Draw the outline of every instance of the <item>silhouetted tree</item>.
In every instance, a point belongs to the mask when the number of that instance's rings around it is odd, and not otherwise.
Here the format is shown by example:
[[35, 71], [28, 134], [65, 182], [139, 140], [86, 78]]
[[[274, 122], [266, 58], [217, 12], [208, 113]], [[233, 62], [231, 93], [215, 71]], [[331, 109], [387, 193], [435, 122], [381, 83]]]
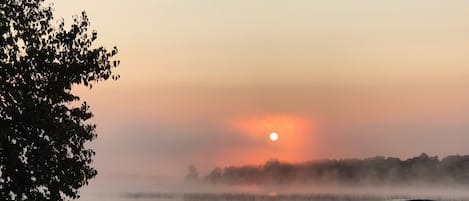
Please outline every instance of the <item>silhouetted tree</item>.
[[195, 166], [194, 165], [190, 165], [188, 168], [188, 173], [185, 178], [185, 181], [188, 183], [195, 183], [199, 181], [199, 174]]
[[219, 167], [217, 167], [213, 169], [204, 179], [205, 182], [214, 183], [216, 183], [221, 182], [222, 176], [223, 172], [222, 174], [222, 169]]
[[89, 20], [84, 12], [74, 18], [73, 24], [69, 28], [65, 28], [63, 20], [54, 20], [51, 5], [44, 5], [43, 0], [1, 0], [0, 5], [0, 194], [1, 200], [57, 200], [74, 199], [79, 197], [78, 189], [88, 183], [97, 173], [90, 165], [94, 152], [83, 145], [96, 137], [95, 125], [84, 122], [93, 116], [85, 102], [78, 106], [79, 97], [71, 93], [72, 86], [82, 84], [90, 88], [94, 82], [119, 78], [111, 72], [118, 62], [109, 60], [118, 52], [116, 48], [109, 51], [102, 47], [91, 46], [97, 37], [96, 32], [88, 30]]

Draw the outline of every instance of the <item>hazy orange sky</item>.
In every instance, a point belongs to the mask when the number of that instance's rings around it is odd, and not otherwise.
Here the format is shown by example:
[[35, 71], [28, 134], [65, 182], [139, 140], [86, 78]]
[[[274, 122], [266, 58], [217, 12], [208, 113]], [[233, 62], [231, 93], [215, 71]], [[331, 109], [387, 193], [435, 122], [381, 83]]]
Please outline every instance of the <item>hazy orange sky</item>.
[[[468, 154], [467, 143], [469, 139], [469, 19], [469, 1], [400, 0], [396, 1], [307, 1], [247, 0], [235, 1], [213, 0], [154, 0], [136, 1], [84, 0], [80, 1], [54, 1], [55, 12], [69, 23], [72, 15], [87, 10], [92, 28], [98, 31], [98, 43], [107, 47], [118, 46], [121, 80], [97, 84], [92, 90], [75, 89], [91, 106], [98, 127], [99, 137], [92, 145], [97, 151], [94, 164], [100, 173], [92, 185], [109, 183], [108, 178], [123, 176], [150, 178], [152, 182], [169, 179], [177, 180], [183, 178], [188, 164], [194, 164], [204, 174], [215, 166], [250, 164], [260, 164], [271, 158], [289, 161], [297, 161], [330, 158], [367, 157], [378, 155], [408, 157], [425, 152], [431, 155]], [[278, 142], [268, 141], [268, 134], [275, 130], [281, 135]]]

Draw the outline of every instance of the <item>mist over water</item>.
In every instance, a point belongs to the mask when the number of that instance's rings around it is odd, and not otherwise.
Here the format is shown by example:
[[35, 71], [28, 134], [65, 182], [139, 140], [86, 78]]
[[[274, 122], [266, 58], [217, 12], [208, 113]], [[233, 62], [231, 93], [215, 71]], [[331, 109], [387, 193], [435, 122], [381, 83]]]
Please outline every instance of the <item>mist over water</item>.
[[[319, 165], [332, 163], [346, 170], [331, 166], [321, 174], [330, 176], [330, 172], [348, 172], [347, 177], [342, 178], [339, 173], [332, 182], [319, 181], [306, 183], [297, 181], [299, 177], [284, 177], [291, 174], [282, 167], [282, 163], [269, 161], [263, 166], [255, 166], [250, 168], [257, 168], [265, 171], [273, 162], [280, 171], [266, 171], [277, 177], [289, 178], [292, 180], [280, 182], [268, 179], [262, 182], [253, 183], [245, 182], [241, 184], [239, 178], [233, 176], [241, 170], [245, 170], [246, 166], [234, 167], [225, 167], [222, 172], [232, 176], [218, 182], [197, 177], [190, 177], [193, 181], [184, 180], [182, 176], [180, 180], [156, 178], [148, 178], [133, 176], [115, 176], [111, 178], [112, 182], [98, 183], [92, 188], [85, 189], [82, 200], [117, 200], [128, 201], [132, 200], [181, 201], [251, 201], [255, 200], [276, 201], [303, 201], [348, 200], [353, 201], [403, 199], [463, 200], [469, 200], [469, 185], [466, 181], [465, 171], [456, 171], [457, 167], [464, 169], [464, 165], [459, 164], [454, 167], [448, 165], [448, 158], [458, 158], [464, 163], [466, 156], [450, 156], [440, 160], [423, 154], [419, 156], [401, 161], [402, 164], [397, 164], [392, 175], [396, 177], [394, 182], [387, 182], [390, 178], [374, 174], [373, 168], [370, 164], [381, 164], [376, 161], [386, 162], [386, 158], [377, 157], [369, 159], [329, 160], [329, 161], [294, 164], [286, 164], [291, 166], [294, 173], [299, 173], [306, 179], [305, 170], [299, 171], [293, 167], [302, 167], [302, 165], [309, 164], [309, 168], [313, 169]], [[460, 174], [459, 180], [442, 178], [448, 178], [443, 174], [448, 172]], [[354, 178], [354, 173], [364, 178], [359, 182], [350, 182], [347, 178]], [[256, 177], [251, 170], [249, 174], [243, 173], [244, 177]], [[402, 172], [411, 172], [412, 174], [402, 177]], [[379, 182], [369, 175], [382, 178]], [[189, 171], [196, 171], [194, 167], [190, 167]], [[350, 166], [349, 162], [353, 162], [355, 166]], [[366, 170], [363, 164], [369, 164]], [[421, 163], [427, 166], [416, 165]], [[434, 163], [427, 162], [432, 159]], [[224, 179], [222, 175], [218, 179]], [[416, 174], [418, 172], [426, 174]], [[330, 179], [335, 177], [326, 177]]]
[[85, 194], [81, 200], [89, 201], [94, 200], [155, 200], [159, 201], [168, 200], [183, 200], [187, 201], [196, 200], [230, 200], [234, 201], [251, 200], [318, 200], [378, 200], [403, 199], [424, 199], [447, 200], [469, 200], [469, 187], [460, 185], [436, 186], [434, 184], [420, 185], [394, 186], [357, 186], [351, 185], [347, 186], [341, 185], [281, 185], [259, 186], [252, 185], [244, 186], [213, 185], [207, 184], [184, 184], [163, 185], [156, 184], [151, 186], [143, 187], [139, 189], [131, 186], [127, 189], [122, 189], [118, 190], [114, 188], [110, 191], [97, 193]]

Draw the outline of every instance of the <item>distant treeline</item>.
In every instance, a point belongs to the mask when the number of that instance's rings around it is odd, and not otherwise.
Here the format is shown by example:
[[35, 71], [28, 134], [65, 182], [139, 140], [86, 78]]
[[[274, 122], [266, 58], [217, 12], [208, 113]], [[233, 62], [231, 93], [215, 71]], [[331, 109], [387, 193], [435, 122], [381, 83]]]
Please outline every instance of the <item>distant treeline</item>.
[[204, 177], [199, 179], [194, 173], [194, 169], [186, 178], [190, 181], [218, 184], [279, 184], [302, 183], [339, 184], [404, 184], [433, 183], [437, 184], [456, 183], [460, 183], [469, 184], [469, 156], [448, 156], [440, 160], [437, 156], [431, 157], [424, 153], [419, 156], [404, 160], [398, 158], [377, 156], [373, 158], [361, 159], [325, 160], [308, 162], [296, 164], [286, 163], [275, 160], [271, 160], [260, 166], [231, 166], [223, 168], [217, 167]]

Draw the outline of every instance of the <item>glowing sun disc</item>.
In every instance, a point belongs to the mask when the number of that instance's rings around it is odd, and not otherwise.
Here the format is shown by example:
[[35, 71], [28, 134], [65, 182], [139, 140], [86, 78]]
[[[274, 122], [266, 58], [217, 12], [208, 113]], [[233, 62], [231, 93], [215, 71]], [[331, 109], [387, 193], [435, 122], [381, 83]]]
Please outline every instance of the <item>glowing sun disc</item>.
[[272, 132], [269, 137], [271, 141], [277, 141], [279, 137], [277, 133], [276, 132]]

